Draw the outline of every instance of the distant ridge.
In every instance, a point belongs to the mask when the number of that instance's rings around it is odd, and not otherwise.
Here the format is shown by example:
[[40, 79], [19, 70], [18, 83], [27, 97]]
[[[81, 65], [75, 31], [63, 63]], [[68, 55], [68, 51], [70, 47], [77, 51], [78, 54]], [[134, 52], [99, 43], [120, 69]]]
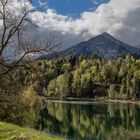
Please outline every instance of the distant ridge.
[[140, 48], [140, 45], [138, 45], [134, 47], [139, 48]]
[[55, 58], [68, 56], [79, 57], [81, 54], [87, 57], [89, 57], [93, 54], [95, 54], [100, 57], [106, 59], [114, 59], [120, 57], [124, 57], [129, 54], [130, 55], [136, 58], [140, 58], [140, 49], [135, 47], [133, 47], [117, 39], [111, 35], [105, 32], [101, 34], [88, 40], [89, 41], [84, 41], [65, 50], [57, 53], [55, 53], [48, 55], [44, 55], [38, 58], [38, 59], [42, 60], [43, 59], [51, 59]]

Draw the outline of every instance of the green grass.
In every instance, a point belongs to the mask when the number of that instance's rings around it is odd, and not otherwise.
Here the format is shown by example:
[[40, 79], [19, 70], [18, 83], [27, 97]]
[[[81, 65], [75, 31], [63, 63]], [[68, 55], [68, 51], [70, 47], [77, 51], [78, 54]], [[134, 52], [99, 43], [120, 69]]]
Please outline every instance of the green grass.
[[12, 124], [0, 122], [0, 140], [61, 140], [61, 138], [56, 138], [41, 134], [38, 132], [32, 129], [26, 128], [22, 128], [18, 126]]

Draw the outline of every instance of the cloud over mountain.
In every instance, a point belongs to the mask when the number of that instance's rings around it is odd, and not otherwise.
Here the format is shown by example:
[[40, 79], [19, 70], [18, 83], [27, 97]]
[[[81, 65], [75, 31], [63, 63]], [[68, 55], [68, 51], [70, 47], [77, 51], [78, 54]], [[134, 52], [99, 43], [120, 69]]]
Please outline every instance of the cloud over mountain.
[[63, 45], [67, 47], [79, 42], [83, 40], [87, 40], [89, 38], [93, 36], [95, 36], [103, 32], [107, 32], [115, 36], [119, 39], [123, 41], [132, 45], [135, 45], [140, 43], [140, 15], [140, 0], [109, 0], [111, 1], [105, 4], [101, 4], [95, 11], [85, 12], [81, 13], [81, 17], [77, 19], [74, 19], [70, 17], [58, 14], [55, 10], [49, 8], [42, 12], [40, 11], [36, 12], [31, 15], [32, 20], [38, 25], [38, 30], [37, 28], [38, 33], [41, 37], [45, 37], [50, 34], [51, 34], [57, 37], [63, 42]]

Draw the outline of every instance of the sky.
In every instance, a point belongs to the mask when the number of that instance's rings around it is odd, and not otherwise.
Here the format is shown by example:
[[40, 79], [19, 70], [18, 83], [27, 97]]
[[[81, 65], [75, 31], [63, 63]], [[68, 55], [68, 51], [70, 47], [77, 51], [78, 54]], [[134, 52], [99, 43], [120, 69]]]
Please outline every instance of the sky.
[[[140, 0], [29, 0], [33, 2], [28, 3], [31, 7], [38, 8], [38, 10], [30, 15], [31, 20], [37, 25], [36, 30], [33, 26], [29, 30], [30, 34], [35, 36], [37, 34], [39, 38], [45, 39], [51, 35], [55, 37], [61, 43], [63, 48], [65, 49], [78, 43], [82, 41], [87, 40], [100, 34], [106, 32], [112, 35], [118, 39], [124, 42], [133, 46], [140, 44]], [[15, 2], [12, 7], [18, 11], [19, 0], [15, 0]], [[21, 3], [25, 0], [21, 0], [20, 3]]]
[[[43, 0], [40, 2], [44, 3], [47, 2], [48, 7], [52, 9], [56, 10], [57, 13], [60, 14], [68, 16], [74, 18], [80, 18], [81, 13], [83, 13], [85, 11], [95, 11], [98, 6], [103, 3], [106, 3], [110, 0]], [[35, 6], [38, 6], [39, 5], [39, 1], [37, 0], [32, 0], [32, 4]]]

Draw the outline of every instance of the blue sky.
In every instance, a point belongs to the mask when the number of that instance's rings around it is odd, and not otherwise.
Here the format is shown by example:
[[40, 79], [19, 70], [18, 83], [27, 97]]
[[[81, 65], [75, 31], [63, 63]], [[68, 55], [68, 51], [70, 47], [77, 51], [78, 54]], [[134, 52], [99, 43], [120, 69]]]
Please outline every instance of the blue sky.
[[[110, 0], [41, 0], [43, 2], [47, 2], [48, 8], [56, 10], [58, 14], [66, 15], [70, 17], [76, 18], [80, 17], [80, 14], [86, 11], [92, 11], [96, 10], [96, 9], [99, 5], [103, 3], [106, 3]], [[32, 0], [33, 5], [37, 6], [39, 1], [39, 0]]]

